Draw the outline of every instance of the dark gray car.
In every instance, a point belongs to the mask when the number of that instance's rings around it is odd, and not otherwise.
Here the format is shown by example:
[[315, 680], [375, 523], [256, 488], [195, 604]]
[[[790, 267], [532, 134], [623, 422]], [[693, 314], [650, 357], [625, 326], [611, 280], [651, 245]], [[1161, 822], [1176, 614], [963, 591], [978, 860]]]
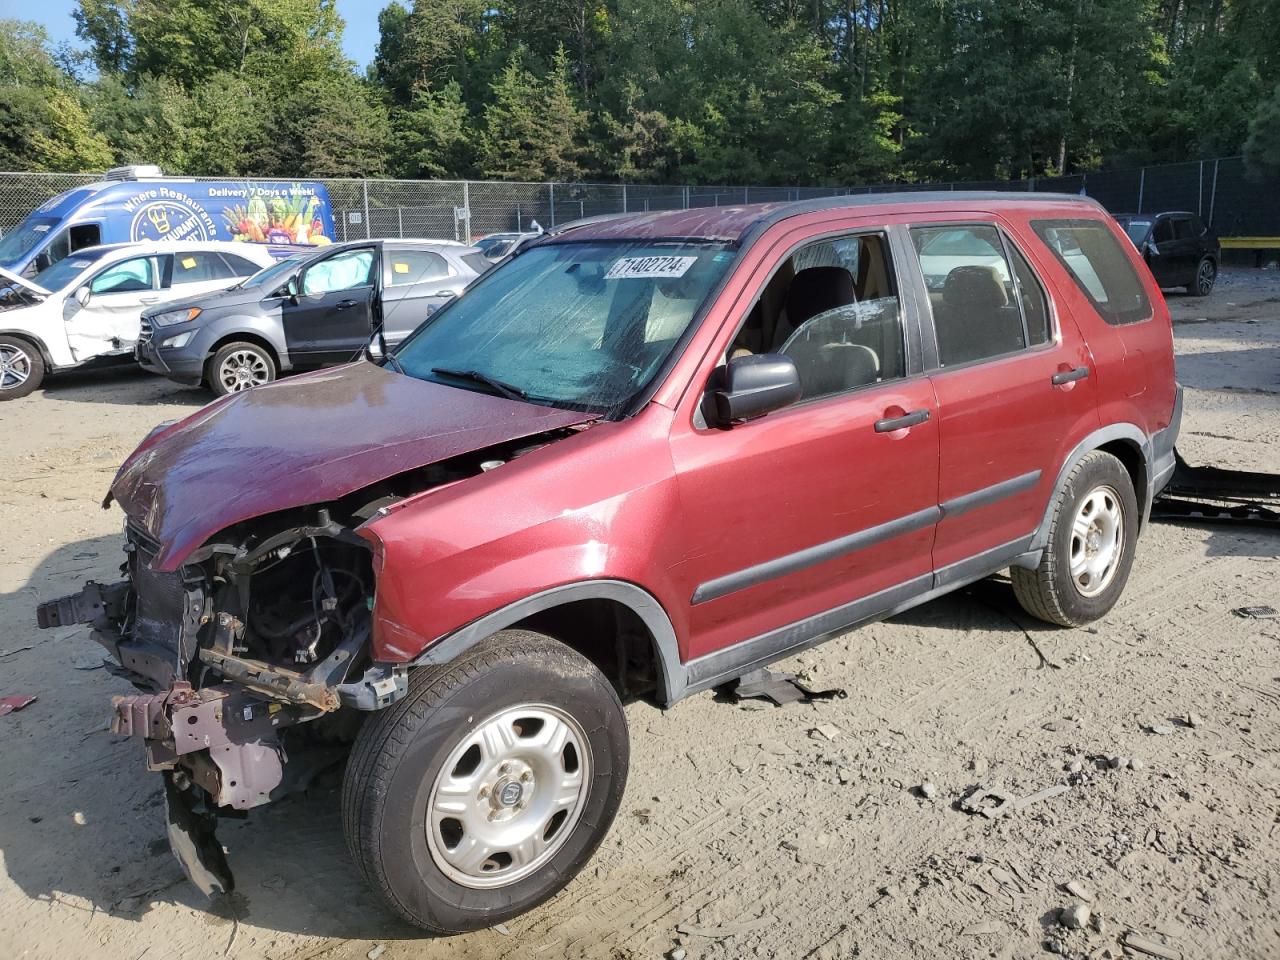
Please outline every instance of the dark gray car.
[[1217, 275], [1221, 255], [1219, 238], [1194, 213], [1187, 211], [1174, 211], [1145, 215], [1121, 213], [1114, 217], [1141, 253], [1160, 287], [1184, 286], [1191, 295], [1206, 296], [1212, 291]]
[[302, 253], [276, 263], [227, 290], [145, 311], [135, 356], [144, 368], [188, 385], [205, 384], [220, 396], [273, 380], [285, 372], [345, 362], [359, 354], [379, 325], [388, 346], [396, 345], [437, 308], [459, 293], [491, 265], [477, 249], [449, 242], [415, 240], [352, 241]]

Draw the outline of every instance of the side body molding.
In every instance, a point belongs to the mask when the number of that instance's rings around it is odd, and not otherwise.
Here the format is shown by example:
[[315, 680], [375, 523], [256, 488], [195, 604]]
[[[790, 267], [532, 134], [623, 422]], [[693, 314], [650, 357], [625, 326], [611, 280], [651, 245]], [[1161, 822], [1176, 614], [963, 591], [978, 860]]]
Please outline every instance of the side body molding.
[[675, 631], [662, 605], [647, 590], [626, 581], [601, 579], [579, 582], [552, 588], [522, 599], [486, 615], [437, 641], [412, 662], [411, 666], [432, 665], [450, 661], [475, 644], [497, 632], [541, 611], [570, 602], [593, 599], [616, 601], [631, 609], [643, 622], [654, 639], [655, 657], [659, 666], [659, 700], [667, 706], [684, 697], [686, 682], [685, 670], [681, 660]]

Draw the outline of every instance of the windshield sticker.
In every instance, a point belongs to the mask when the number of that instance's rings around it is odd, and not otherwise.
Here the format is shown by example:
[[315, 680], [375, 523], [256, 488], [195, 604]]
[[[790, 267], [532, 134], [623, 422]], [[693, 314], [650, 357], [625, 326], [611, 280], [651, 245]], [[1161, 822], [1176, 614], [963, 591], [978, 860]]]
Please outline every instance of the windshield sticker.
[[409, 263], [396, 261], [393, 264], [394, 273], [399, 274], [409, 274]]
[[88, 260], [74, 260], [70, 262], [70, 266], [76, 269], [81, 269], [90, 265], [94, 261]]
[[192, 269], [196, 267], [197, 263], [196, 259], [193, 257], [184, 257], [181, 262], [182, 266], [186, 269]]
[[694, 256], [665, 256], [654, 256], [623, 258], [614, 263], [603, 278], [607, 280], [620, 279], [677, 278], [683, 276], [698, 259]]

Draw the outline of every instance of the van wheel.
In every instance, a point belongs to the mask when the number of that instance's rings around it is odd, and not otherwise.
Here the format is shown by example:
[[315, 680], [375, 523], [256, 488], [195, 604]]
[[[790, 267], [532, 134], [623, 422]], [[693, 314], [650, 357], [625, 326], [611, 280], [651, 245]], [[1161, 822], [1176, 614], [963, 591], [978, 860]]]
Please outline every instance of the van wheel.
[[1188, 293], [1194, 296], [1208, 296], [1211, 292], [1216, 281], [1217, 271], [1217, 264], [1211, 257], [1207, 256], [1202, 258], [1197, 268], [1195, 280], [1186, 287]]
[[1037, 569], [1011, 568], [1011, 578], [1018, 601], [1027, 612], [1040, 619], [1064, 626], [1079, 626], [1103, 617], [1117, 602], [1128, 579], [1135, 551], [1138, 528], [1138, 509], [1132, 481], [1125, 467], [1116, 457], [1103, 451], [1092, 451], [1071, 470], [1058, 493], [1047, 544]]
[[521, 914], [552, 897], [585, 865], [609, 829], [621, 800], [628, 771], [629, 743], [624, 712], [612, 685], [588, 659], [547, 636], [524, 630], [503, 630], [449, 663], [412, 672], [408, 696], [364, 724], [348, 761], [341, 800], [348, 849], [365, 879], [402, 919], [434, 933], [455, 933], [488, 927]]
[[232, 342], [221, 347], [209, 361], [206, 371], [206, 380], [215, 394], [222, 396], [276, 380], [277, 375], [275, 360], [269, 351], [257, 344], [249, 342]]
[[42, 384], [45, 371], [44, 361], [37, 348], [25, 339], [8, 335], [0, 335], [0, 401], [15, 399], [29, 395]]

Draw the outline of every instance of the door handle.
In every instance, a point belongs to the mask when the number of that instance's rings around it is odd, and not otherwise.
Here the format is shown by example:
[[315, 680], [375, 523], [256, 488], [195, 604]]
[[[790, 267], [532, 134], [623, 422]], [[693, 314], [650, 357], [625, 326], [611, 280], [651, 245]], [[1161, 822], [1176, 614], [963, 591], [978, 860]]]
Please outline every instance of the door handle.
[[347, 299], [338, 302], [335, 306], [335, 309], [340, 310], [345, 310], [357, 305], [357, 300]]
[[1086, 378], [1090, 372], [1088, 366], [1081, 366], [1070, 370], [1060, 371], [1052, 375], [1051, 380], [1052, 385], [1059, 386]]
[[929, 420], [931, 412], [927, 409], [921, 409], [896, 417], [882, 418], [874, 423], [875, 432], [880, 433], [892, 432], [921, 424]]

